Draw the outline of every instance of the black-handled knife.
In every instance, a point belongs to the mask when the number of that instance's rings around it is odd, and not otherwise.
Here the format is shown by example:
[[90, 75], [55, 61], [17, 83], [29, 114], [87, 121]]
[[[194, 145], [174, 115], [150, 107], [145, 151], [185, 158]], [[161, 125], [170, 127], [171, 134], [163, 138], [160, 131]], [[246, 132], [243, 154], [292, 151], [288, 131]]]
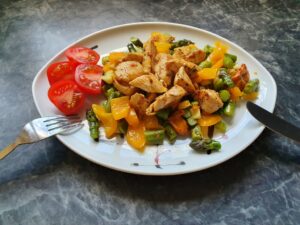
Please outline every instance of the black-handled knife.
[[295, 126], [284, 120], [278, 117], [259, 106], [251, 102], [247, 102], [247, 107], [248, 111], [252, 114], [253, 117], [263, 124], [268, 128], [273, 131], [283, 135], [296, 141], [300, 143], [300, 128]]

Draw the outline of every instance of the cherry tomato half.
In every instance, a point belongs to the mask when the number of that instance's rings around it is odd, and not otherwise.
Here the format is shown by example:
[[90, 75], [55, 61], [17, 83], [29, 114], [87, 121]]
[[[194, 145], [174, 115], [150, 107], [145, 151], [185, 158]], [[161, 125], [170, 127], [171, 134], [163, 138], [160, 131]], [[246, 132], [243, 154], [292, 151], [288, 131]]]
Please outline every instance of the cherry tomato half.
[[86, 63], [97, 64], [100, 58], [100, 55], [95, 51], [89, 48], [83, 47], [71, 47], [65, 51], [65, 55], [69, 60], [70, 61], [76, 63], [77, 65]]
[[101, 76], [102, 78], [103, 69], [101, 66], [92, 64], [81, 64], [76, 67], [75, 76], [75, 81], [83, 92], [89, 94], [100, 94], [101, 92], [101, 85], [102, 81]]
[[84, 104], [85, 100], [85, 94], [80, 90], [78, 86], [74, 81], [70, 80], [62, 80], [55, 83], [49, 88], [48, 92], [48, 96], [51, 102], [62, 112], [66, 115], [69, 115], [78, 113], [82, 108]]
[[70, 62], [58, 62], [50, 65], [47, 70], [47, 75], [50, 85], [52, 85], [56, 82], [62, 80], [74, 80], [74, 78], [76, 66], [74, 63]]

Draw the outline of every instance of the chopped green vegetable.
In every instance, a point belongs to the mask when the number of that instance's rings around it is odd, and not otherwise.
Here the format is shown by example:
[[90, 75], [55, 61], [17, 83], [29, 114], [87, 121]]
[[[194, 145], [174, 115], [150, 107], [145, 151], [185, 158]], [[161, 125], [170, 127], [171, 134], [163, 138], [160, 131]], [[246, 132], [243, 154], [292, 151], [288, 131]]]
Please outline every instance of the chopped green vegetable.
[[184, 115], [182, 116], [186, 119], [189, 119], [187, 118], [191, 117], [191, 113], [189, 108], [184, 110]]
[[156, 145], [163, 144], [164, 137], [165, 135], [164, 130], [148, 130], [144, 132], [145, 137], [146, 141], [147, 144], [152, 145]]
[[187, 119], [187, 124], [188, 122], [189, 126], [194, 126], [198, 123], [197, 122], [194, 118], [190, 117]]
[[237, 60], [237, 56], [232, 54], [227, 53], [226, 52], [225, 57], [230, 57], [234, 64]]
[[198, 105], [199, 104], [198, 101], [193, 101], [192, 100], [191, 105]]
[[106, 93], [107, 91], [108, 90], [113, 87], [111, 86], [113, 85], [108, 84], [104, 84], [102, 87], [103, 92]]
[[229, 102], [225, 107], [223, 113], [227, 116], [232, 117], [234, 115], [235, 109], [235, 103], [233, 102]]
[[220, 97], [223, 102], [227, 102], [230, 98], [230, 92], [227, 90], [223, 90], [219, 91], [219, 93]]
[[200, 126], [198, 125], [197, 124], [194, 128], [193, 127], [191, 131], [192, 141], [202, 140], [200, 139], [202, 139], [202, 135]]
[[210, 68], [212, 65], [213, 64], [209, 61], [206, 60], [202, 62], [199, 64], [199, 66], [201, 69], [206, 68]]
[[118, 123], [118, 130], [120, 134], [126, 134], [128, 128], [128, 124], [125, 119], [121, 119], [123, 120], [119, 120]]
[[171, 111], [169, 108], [165, 108], [167, 109], [163, 109], [157, 112], [156, 115], [157, 117], [163, 120], [167, 120]]
[[234, 63], [232, 59], [231, 58], [231, 57], [225, 55], [223, 62], [224, 67], [230, 69], [234, 67]]
[[245, 94], [249, 94], [253, 92], [258, 91], [259, 85], [259, 80], [257, 79], [253, 79], [255, 80], [251, 80], [245, 85], [245, 89], [244, 87], [243, 91]]
[[223, 121], [218, 122], [215, 126], [215, 128], [216, 128], [223, 133], [225, 133], [227, 129], [227, 124]]
[[213, 47], [209, 45], [205, 45], [203, 49], [207, 56], [212, 53], [212, 51], [215, 49]]
[[229, 88], [235, 87], [233, 86], [235, 85], [230, 76], [226, 71], [226, 69], [220, 69], [218, 74], [219, 78], [221, 78], [223, 81], [224, 85], [225, 85]]
[[193, 44], [195, 43], [189, 40], [183, 39], [184, 40], [180, 40], [176, 42], [173, 42], [171, 45], [170, 50], [174, 50], [176, 48], [186, 46], [192, 44]]
[[224, 87], [224, 83], [222, 79], [221, 78], [217, 78], [214, 80], [213, 87], [214, 85], [214, 90], [218, 91], [219, 90], [223, 88]]
[[102, 65], [104, 65], [109, 62], [109, 56], [104, 56], [106, 57], [102, 57]]
[[199, 152], [206, 151], [219, 151], [221, 149], [221, 145], [220, 142], [216, 141], [212, 139], [200, 139], [202, 140], [193, 141], [189, 144], [191, 148], [195, 150], [196, 151], [201, 151]]
[[86, 111], [86, 118], [88, 122], [90, 134], [90, 135], [97, 143], [99, 140], [99, 122], [93, 110], [91, 109], [90, 109]]
[[190, 111], [191, 111], [191, 117], [196, 120], [199, 119], [200, 119], [201, 115], [200, 109], [198, 106], [195, 110], [193, 107]]
[[110, 113], [111, 111], [111, 105], [109, 100], [105, 100], [101, 102], [101, 104], [105, 110], [105, 112]]
[[136, 49], [135, 49], [133, 44], [131, 43], [127, 45], [128, 51], [131, 52], [136, 52]]
[[166, 124], [168, 125], [165, 125], [165, 129], [166, 135], [170, 143], [172, 144], [176, 141], [177, 135], [176, 131], [174, 130], [170, 124]]
[[131, 37], [130, 40], [131, 43], [137, 47], [142, 48], [143, 48], [143, 43], [140, 41], [141, 40], [135, 37]]
[[113, 79], [114, 73], [112, 70], [108, 70], [110, 71], [105, 72], [103, 76], [101, 78], [102, 80], [109, 84], [112, 84], [113, 83]]

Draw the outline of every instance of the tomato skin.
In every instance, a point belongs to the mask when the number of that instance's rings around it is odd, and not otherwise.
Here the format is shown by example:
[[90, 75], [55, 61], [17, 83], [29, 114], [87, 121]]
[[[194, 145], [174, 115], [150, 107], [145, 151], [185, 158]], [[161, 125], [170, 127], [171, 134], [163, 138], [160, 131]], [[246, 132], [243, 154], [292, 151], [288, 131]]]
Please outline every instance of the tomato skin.
[[47, 70], [47, 74], [48, 80], [51, 86], [52, 85], [61, 80], [74, 80], [74, 78], [76, 66], [75, 64], [71, 62], [66, 61], [64, 62], [57, 62], [50, 65]]
[[78, 65], [81, 64], [89, 63], [92, 64], [97, 64], [100, 58], [100, 55], [95, 51], [89, 48], [83, 47], [72, 47], [68, 49], [67, 49], [64, 54], [69, 60], [70, 61]]
[[66, 115], [70, 115], [78, 113], [83, 107], [84, 106], [85, 98], [85, 94], [80, 90], [78, 86], [74, 81], [70, 80], [62, 80], [55, 83], [49, 88], [48, 93], [48, 97], [51, 102], [62, 112]]
[[81, 64], [76, 67], [75, 76], [75, 81], [79, 87], [84, 93], [91, 94], [100, 94], [101, 92], [102, 80], [101, 78], [103, 73], [103, 69], [101, 66], [92, 64]]

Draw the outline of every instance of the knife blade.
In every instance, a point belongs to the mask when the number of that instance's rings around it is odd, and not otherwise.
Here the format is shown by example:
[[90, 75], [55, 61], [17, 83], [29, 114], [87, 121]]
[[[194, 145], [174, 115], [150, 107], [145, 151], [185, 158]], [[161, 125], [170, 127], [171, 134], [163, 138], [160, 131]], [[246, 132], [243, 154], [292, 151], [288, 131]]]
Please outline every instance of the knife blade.
[[246, 106], [247, 106], [248, 111], [250, 112], [253, 117], [266, 126], [266, 127], [275, 132], [281, 134], [298, 142], [300, 142], [300, 128], [295, 126], [288, 122], [271, 113], [259, 106], [251, 102], [247, 102]]

